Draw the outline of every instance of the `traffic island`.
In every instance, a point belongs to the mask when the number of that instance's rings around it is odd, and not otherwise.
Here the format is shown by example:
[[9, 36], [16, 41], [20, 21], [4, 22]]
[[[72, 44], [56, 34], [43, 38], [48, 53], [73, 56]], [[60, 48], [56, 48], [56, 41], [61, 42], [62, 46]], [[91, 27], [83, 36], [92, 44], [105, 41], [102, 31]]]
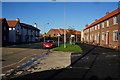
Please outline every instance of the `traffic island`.
[[51, 49], [51, 51], [60, 51], [73, 52], [79, 52], [79, 53], [83, 52], [82, 48], [80, 46], [73, 44], [66, 44], [66, 48], [64, 48], [64, 44], [63, 44], [58, 47]]

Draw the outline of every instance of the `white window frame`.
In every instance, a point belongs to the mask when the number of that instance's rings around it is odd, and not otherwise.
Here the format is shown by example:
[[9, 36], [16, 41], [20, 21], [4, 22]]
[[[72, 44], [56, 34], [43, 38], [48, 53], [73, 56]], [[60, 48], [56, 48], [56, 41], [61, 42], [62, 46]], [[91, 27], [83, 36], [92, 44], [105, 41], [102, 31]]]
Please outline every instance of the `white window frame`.
[[[118, 41], [118, 30], [115, 30], [113, 31], [113, 41]], [[115, 34], [117, 32], [117, 36]], [[117, 37], [117, 38], [116, 38]]]
[[100, 24], [98, 24], [98, 31], [100, 28]]
[[107, 22], [107, 27], [109, 27], [110, 23], [109, 25], [109, 20], [105, 21]]
[[102, 32], [102, 41], [105, 41], [105, 32]]
[[95, 30], [97, 30], [97, 24], [95, 27]]
[[118, 24], [118, 18], [119, 17], [115, 16], [114, 15], [113, 20], [114, 25], [117, 24]]
[[12, 29], [15, 30], [15, 28]]
[[12, 28], [9, 28], [9, 30], [12, 30]]
[[94, 31], [94, 25], [92, 28], [92, 31]]
[[104, 22], [102, 22], [102, 28], [106, 27], [104, 26]]

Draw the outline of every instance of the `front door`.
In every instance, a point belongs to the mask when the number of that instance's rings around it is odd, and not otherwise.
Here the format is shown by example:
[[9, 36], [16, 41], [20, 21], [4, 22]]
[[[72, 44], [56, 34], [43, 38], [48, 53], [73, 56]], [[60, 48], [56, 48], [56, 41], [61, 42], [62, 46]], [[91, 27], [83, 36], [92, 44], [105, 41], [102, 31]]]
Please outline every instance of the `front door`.
[[99, 45], [100, 43], [100, 33], [98, 33], [97, 42]]
[[109, 45], [109, 32], [106, 32], [106, 45]]

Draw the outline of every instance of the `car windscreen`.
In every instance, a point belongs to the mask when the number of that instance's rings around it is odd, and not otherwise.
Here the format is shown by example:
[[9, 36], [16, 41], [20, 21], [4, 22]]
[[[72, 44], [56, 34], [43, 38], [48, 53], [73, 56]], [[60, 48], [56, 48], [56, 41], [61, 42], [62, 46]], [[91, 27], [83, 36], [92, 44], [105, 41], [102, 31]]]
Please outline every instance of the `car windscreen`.
[[46, 43], [53, 43], [53, 41], [46, 41]]

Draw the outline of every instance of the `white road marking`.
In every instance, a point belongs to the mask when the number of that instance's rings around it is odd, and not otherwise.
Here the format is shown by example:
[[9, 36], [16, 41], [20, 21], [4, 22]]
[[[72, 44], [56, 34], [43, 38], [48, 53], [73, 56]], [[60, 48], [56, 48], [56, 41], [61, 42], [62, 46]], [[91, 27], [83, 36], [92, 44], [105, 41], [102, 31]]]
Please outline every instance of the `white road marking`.
[[27, 58], [32, 56], [37, 54], [32, 54], [32, 55], [25, 57], [22, 59], [18, 61], [20, 62], [13, 63], [11, 64], [0, 68], [1, 69], [11, 66], [17, 64], [21, 62]]
[[0, 68], [1, 69], [14, 65], [21, 62], [28, 57], [25, 57], [18, 62], [5, 66]]

